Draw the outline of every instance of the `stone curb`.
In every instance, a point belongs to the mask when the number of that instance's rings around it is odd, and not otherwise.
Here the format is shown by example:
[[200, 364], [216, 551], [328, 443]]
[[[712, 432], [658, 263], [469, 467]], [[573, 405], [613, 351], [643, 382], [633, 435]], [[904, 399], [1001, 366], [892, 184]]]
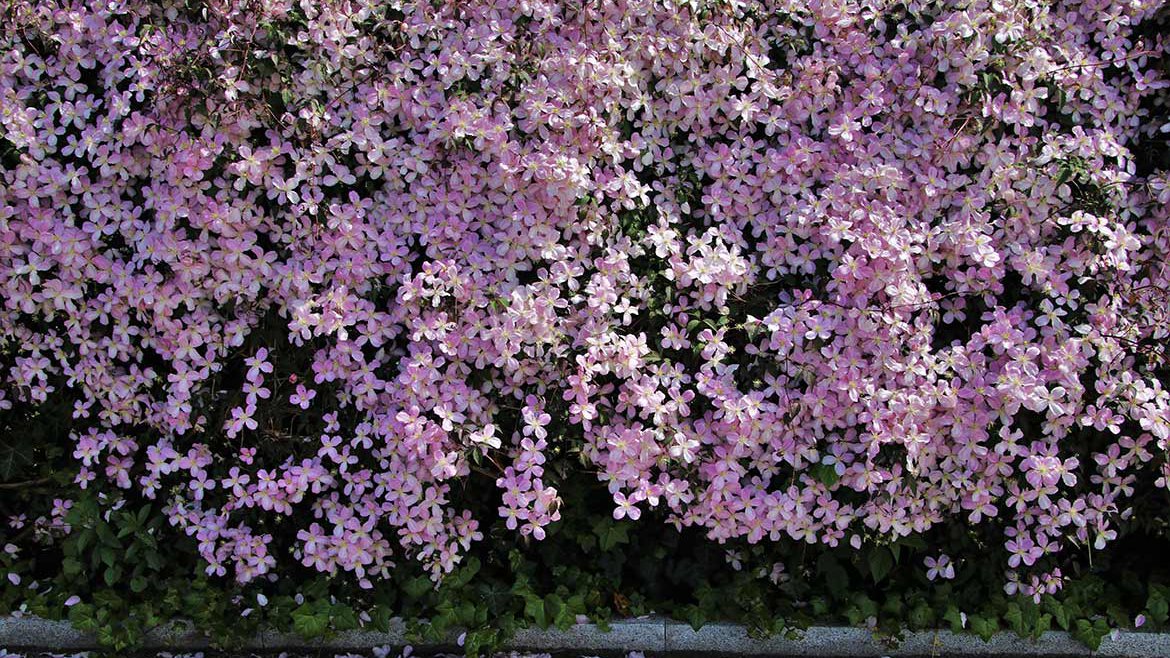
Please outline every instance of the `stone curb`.
[[[1065, 632], [1048, 632], [1035, 641], [1000, 632], [987, 643], [973, 636], [941, 631], [908, 633], [898, 646], [887, 645], [863, 629], [819, 626], [806, 629], [798, 639], [790, 640], [777, 637], [763, 640], [750, 639], [743, 625], [712, 623], [695, 632], [689, 625], [660, 618], [616, 620], [607, 633], [594, 624], [579, 624], [565, 631], [532, 629], [519, 631], [506, 648], [550, 652], [629, 652], [729, 655], [834, 657], [893, 656], [962, 656], [1039, 657], [1106, 656], [1116, 658], [1162, 658], [1170, 655], [1170, 634], [1122, 632], [1105, 639], [1098, 651], [1093, 653]], [[0, 649], [83, 650], [98, 647], [93, 636], [73, 629], [67, 621], [0, 617]], [[404, 624], [396, 620], [389, 632], [353, 631], [341, 633], [327, 641], [307, 641], [294, 634], [269, 632], [260, 634], [244, 646], [251, 650], [354, 650], [406, 645]], [[177, 624], [149, 633], [144, 648], [156, 650], [191, 651], [210, 648], [209, 638], [185, 626]], [[415, 649], [455, 647], [455, 637], [443, 644]]]

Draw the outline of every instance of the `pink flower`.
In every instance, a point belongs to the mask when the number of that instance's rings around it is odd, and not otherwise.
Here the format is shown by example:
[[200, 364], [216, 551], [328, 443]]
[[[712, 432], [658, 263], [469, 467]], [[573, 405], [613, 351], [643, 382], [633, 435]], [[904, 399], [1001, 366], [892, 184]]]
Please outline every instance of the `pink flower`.
[[316, 390], [307, 389], [303, 384], [298, 384], [295, 392], [290, 396], [289, 400], [290, 404], [298, 406], [302, 409], [308, 409], [312, 401], [316, 396]]
[[234, 407], [231, 411], [231, 417], [225, 425], [225, 430], [229, 437], [233, 438], [245, 429], [254, 430], [258, 427], [258, 423], [252, 416], [256, 410], [254, 405], [249, 405], [246, 407]]
[[[904, 12], [879, 17], [856, 3], [810, 9], [788, 19], [703, 14], [663, 3], [636, 3], [625, 22], [589, 12], [561, 21], [541, 3], [465, 3], [458, 16], [410, 11], [399, 26], [330, 2], [296, 14], [295, 39], [314, 45], [267, 67], [265, 25], [288, 25], [286, 3], [258, 3], [255, 12], [173, 15], [159, 31], [157, 6], [125, 0], [118, 9], [29, 15], [68, 56], [46, 57], [21, 30], [2, 30], [5, 164], [0, 185], [0, 408], [37, 414], [61, 407], [80, 430], [60, 439], [76, 461], [71, 486], [101, 493], [120, 487], [166, 503], [165, 520], [189, 536], [208, 573], [245, 582], [282, 574], [289, 557], [270, 552], [265, 532], [295, 537], [292, 560], [365, 589], [411, 560], [440, 581], [495, 524], [538, 541], [561, 516], [556, 482], [571, 468], [590, 473], [615, 498], [614, 518], [639, 518], [643, 501], [671, 524], [732, 544], [796, 540], [829, 547], [921, 535], [952, 522], [1001, 526], [1012, 592], [1038, 598], [1062, 586], [1058, 572], [1039, 572], [1042, 557], [1080, 546], [1103, 550], [1138, 518], [1150, 488], [1170, 488], [1170, 400], [1156, 360], [1170, 325], [1164, 227], [1170, 224], [1170, 175], [1136, 151], [1164, 137], [1167, 41], [1154, 38], [1154, 2], [1103, 13], [1065, 2], [1023, 16], [980, 2], [924, 22]], [[498, 519], [475, 519], [459, 505], [468, 479], [486, 475], [499, 486]], [[45, 519], [10, 518], [47, 542], [67, 531], [67, 495]], [[277, 80], [289, 104], [283, 116], [253, 111]], [[802, 46], [762, 62], [795, 22]], [[950, 579], [955, 562], [936, 554], [926, 564], [929, 579]], [[376, 47], [389, 27], [408, 34], [390, 49]], [[182, 74], [185, 62], [200, 62], [198, 81]], [[287, 402], [261, 407], [288, 384]]]
[[952, 579], [955, 577], [954, 566], [949, 557], [942, 553], [938, 558], [926, 557], [924, 562], [928, 569], [927, 574], [928, 579], [932, 581], [937, 578], [948, 579]]
[[613, 513], [614, 520], [620, 520], [627, 517], [631, 520], [636, 520], [640, 517], [641, 513], [640, 509], [635, 505], [635, 501], [628, 498], [621, 492], [614, 493], [614, 500], [617, 506]]

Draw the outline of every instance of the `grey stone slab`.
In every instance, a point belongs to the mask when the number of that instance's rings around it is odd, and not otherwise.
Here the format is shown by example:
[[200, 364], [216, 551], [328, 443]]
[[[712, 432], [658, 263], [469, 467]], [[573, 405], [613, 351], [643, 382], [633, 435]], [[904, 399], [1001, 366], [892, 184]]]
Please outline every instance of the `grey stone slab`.
[[1109, 656], [1117, 658], [1165, 658], [1170, 655], [1170, 634], [1164, 633], [1120, 632], [1110, 638], [1106, 638], [1097, 652], [1098, 656]]
[[556, 629], [527, 629], [519, 631], [509, 643], [509, 648], [551, 651], [637, 651], [659, 653], [665, 651], [665, 620], [658, 618], [625, 620], [612, 623], [608, 631], [604, 631], [595, 624], [578, 624], [564, 631]]
[[87, 635], [75, 630], [67, 622], [55, 622], [25, 617], [20, 618], [2, 617], [0, 621], [0, 648], [8, 648], [41, 647], [68, 650], [80, 650], [90, 648], [95, 644]]
[[1092, 652], [1068, 633], [1051, 631], [1044, 633], [1039, 640], [1024, 639], [1009, 633], [1001, 633], [994, 636], [987, 643], [971, 635], [955, 634], [948, 631], [940, 631], [932, 634], [916, 633], [903, 643], [902, 648], [908, 652], [901, 655], [932, 655], [926, 649], [932, 649], [938, 655], [983, 656], [1109, 656], [1117, 658], [1164, 658], [1170, 655], [1170, 634], [1131, 632], [1118, 632], [1104, 640], [1096, 653]]
[[[908, 633], [898, 645], [877, 639], [868, 630], [844, 627], [812, 627], [801, 633], [797, 639], [773, 638], [758, 640], [750, 638], [742, 625], [710, 623], [697, 631], [682, 623], [655, 618], [614, 621], [607, 632], [594, 624], [579, 624], [565, 631], [533, 629], [520, 631], [506, 648], [516, 650], [579, 653], [640, 651], [650, 654], [686, 653], [690, 654], [813, 657], [946, 656], [1055, 657], [1104, 656], [1115, 658], [1170, 658], [1170, 634], [1130, 632], [1120, 632], [1105, 640], [1095, 654], [1064, 632], [1050, 632], [1035, 641], [1002, 632], [986, 643], [973, 636], [944, 631]], [[71, 628], [68, 622], [8, 617], [0, 619], [0, 649], [34, 649], [64, 651], [97, 648], [94, 637]], [[353, 650], [405, 645], [405, 624], [396, 619], [389, 632], [353, 631], [341, 633], [327, 641], [307, 641], [294, 634], [265, 632], [246, 644], [246, 649], [315, 650], [324, 649]], [[152, 650], [196, 651], [210, 647], [209, 639], [185, 623], [179, 622], [151, 632], [145, 646]], [[453, 648], [458, 634], [453, 632], [443, 644], [416, 649]]]
[[753, 639], [749, 637], [745, 627], [736, 624], [710, 623], [696, 631], [690, 625], [676, 622], [667, 622], [666, 629], [666, 652], [707, 653], [723, 655], [740, 654], [751, 655], [802, 656], [877, 656], [888, 655], [889, 650], [882, 646], [867, 630], [841, 627], [812, 627], [803, 632], [799, 639], [791, 640], [776, 636], [765, 639]]
[[921, 632], [908, 635], [898, 649], [897, 655], [929, 655], [933, 654], [975, 656], [1064, 656], [1089, 655], [1088, 649], [1081, 643], [1072, 638], [1067, 632], [1047, 632], [1038, 640], [1025, 639], [1009, 633], [998, 633], [986, 642], [973, 635], [956, 634], [949, 631], [938, 631], [930, 633]]
[[[34, 648], [50, 650], [59, 649], [80, 650], [97, 648], [98, 644], [92, 635], [73, 629], [67, 621], [54, 621], [28, 617], [22, 618], [0, 618], [0, 648]], [[373, 631], [345, 631], [327, 640], [309, 641], [295, 634], [269, 631], [262, 632], [244, 644], [246, 649], [261, 650], [271, 649], [366, 648], [389, 645], [398, 646], [405, 644], [405, 625], [399, 620], [393, 620], [389, 632]], [[195, 651], [211, 648], [211, 641], [207, 635], [197, 631], [188, 623], [177, 621], [169, 625], [150, 631], [144, 641], [144, 649]], [[454, 634], [449, 644], [456, 643]]]
[[831, 657], [876, 656], [967, 656], [1040, 657], [1107, 656], [1118, 658], [1170, 658], [1170, 634], [1152, 633], [1120, 632], [1104, 640], [1096, 653], [1092, 652], [1066, 632], [1047, 632], [1038, 640], [1025, 639], [1010, 633], [999, 633], [986, 642], [975, 636], [942, 631], [906, 633], [897, 644], [878, 640], [867, 630], [844, 627], [811, 627], [794, 640], [778, 637], [759, 640], [750, 638], [743, 626], [732, 624], [709, 624], [696, 631], [686, 624], [668, 622], [666, 628], [666, 652], [784, 656]]

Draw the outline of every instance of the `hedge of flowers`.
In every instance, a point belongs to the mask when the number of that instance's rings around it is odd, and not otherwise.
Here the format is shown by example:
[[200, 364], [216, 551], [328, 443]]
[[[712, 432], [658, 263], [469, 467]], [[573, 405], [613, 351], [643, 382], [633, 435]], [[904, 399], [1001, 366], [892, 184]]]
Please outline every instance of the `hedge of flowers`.
[[[1104, 554], [1133, 527], [1162, 536], [1170, 477], [1170, 371], [1167, 360], [1170, 223], [1170, 33], [1165, 2], [653, 0], [605, 2], [209, 0], [6, 1], [0, 14], [0, 406], [7, 491], [51, 483], [49, 493], [6, 496], [9, 585], [22, 589], [17, 562], [68, 540], [83, 498], [105, 513], [149, 508], [134, 522], [196, 549], [203, 575], [230, 588], [308, 571], [367, 590], [419, 567], [437, 584], [466, 565], [477, 544], [506, 542], [536, 551], [572, 505], [565, 491], [582, 473], [605, 498], [576, 514], [696, 532], [713, 546], [885, 547], [944, 527], [980, 528], [1008, 591], [1037, 601], [1059, 592], [1074, 566]], [[945, 544], [928, 546], [915, 569], [941, 582], [981, 557]]]

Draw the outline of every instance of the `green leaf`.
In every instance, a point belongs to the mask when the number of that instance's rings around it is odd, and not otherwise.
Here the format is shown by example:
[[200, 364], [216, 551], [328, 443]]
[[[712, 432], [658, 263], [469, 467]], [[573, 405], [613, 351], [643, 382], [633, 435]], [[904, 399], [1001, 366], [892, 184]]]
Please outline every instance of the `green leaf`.
[[84, 603], [80, 603], [69, 609], [68, 617], [70, 622], [77, 630], [92, 633], [96, 631], [98, 627], [98, 622], [94, 614], [95, 610], [93, 604]]
[[426, 576], [418, 576], [403, 583], [403, 590], [408, 597], [413, 600], [419, 600], [428, 592], [432, 590], [433, 583]]
[[546, 612], [552, 624], [564, 631], [572, 626], [575, 620], [574, 615], [570, 612], [563, 599], [559, 596], [555, 594], [549, 594], [544, 600]]
[[80, 574], [82, 570], [82, 564], [75, 558], [71, 557], [63, 558], [62, 565], [62, 569], [65, 576], [74, 576]]
[[546, 628], [549, 626], [545, 608], [545, 604], [544, 600], [534, 596], [527, 599], [525, 606], [525, 614], [534, 621], [536, 625], [542, 628]]
[[879, 583], [887, 577], [894, 565], [894, 558], [891, 552], [887, 549], [883, 547], [877, 547], [870, 551], [868, 557], [868, 563], [869, 569], [875, 583]]
[[320, 614], [316, 611], [314, 606], [306, 604], [299, 607], [292, 612], [293, 625], [294, 631], [306, 639], [310, 639], [323, 636], [328, 629], [328, 616]]
[[336, 630], [341, 631], [350, 630], [358, 628], [359, 624], [357, 615], [353, 608], [347, 605], [337, 605], [333, 607], [332, 616], [333, 625]]
[[161, 569], [166, 562], [161, 554], [155, 551], [150, 551], [145, 554], [146, 564], [152, 569], [157, 571]]
[[951, 604], [947, 608], [946, 612], [943, 616], [943, 620], [949, 623], [952, 633], [959, 633], [964, 630], [964, 626], [961, 612], [955, 605]]
[[606, 518], [602, 518], [594, 524], [594, 533], [599, 537], [599, 545], [602, 551], [608, 551], [621, 544], [625, 544], [629, 542], [629, 525], [624, 523], [618, 523]]
[[684, 618], [696, 632], [700, 630], [707, 620], [703, 611], [699, 606], [693, 605], [688, 605], [685, 609], [684, 614]]
[[475, 575], [479, 571], [481, 566], [480, 561], [473, 556], [468, 559], [466, 563], [443, 581], [443, 586], [452, 590], [458, 589], [466, 585]]
[[998, 625], [994, 619], [978, 616], [969, 616], [969, 624], [972, 631], [985, 642], [989, 642], [998, 630]]
[[382, 605], [377, 605], [371, 612], [371, 620], [373, 627], [377, 630], [388, 633], [391, 627], [391, 623], [394, 618], [394, 614], [389, 607]]
[[913, 628], [920, 629], [925, 629], [930, 627], [934, 624], [935, 616], [933, 609], [922, 600], [919, 604], [914, 606], [911, 610], [908, 616], [908, 621]]
[[119, 549], [121, 548], [121, 543], [108, 524], [100, 523], [97, 524], [95, 529], [98, 537], [102, 544], [109, 547]]
[[[85, 528], [75, 530], [77, 539], [76, 540], [76, 554], [83, 552], [95, 536], [92, 530]], [[80, 523], [79, 515], [78, 518], [72, 523]]]
[[924, 550], [927, 548], [927, 544], [921, 535], [909, 535], [898, 540], [898, 545], [914, 550]]
[[481, 647], [491, 647], [494, 641], [495, 635], [495, 630], [476, 630], [468, 632], [465, 638], [464, 649], [465, 655], [470, 656], [477, 656], [487, 652], [481, 651]]
[[828, 487], [832, 487], [838, 483], [840, 478], [833, 465], [825, 464], [816, 464], [811, 469], [812, 478]]
[[1164, 595], [1163, 589], [1155, 585], [1150, 591], [1146, 606], [1150, 619], [1160, 625], [1166, 623], [1170, 614], [1170, 604]]
[[1018, 635], [1022, 637], [1027, 635], [1024, 623], [1023, 614], [1018, 603], [1010, 603], [1004, 615], [1004, 619], [1008, 622], [1011, 629]]
[[1036, 621], [1033, 628], [1032, 637], [1038, 639], [1045, 633], [1051, 630], [1053, 618], [1051, 614], [1042, 614]]
[[0, 443], [0, 480], [15, 480], [23, 467], [34, 465], [33, 449], [36, 443], [28, 441], [14, 441]]
[[818, 560], [818, 570], [822, 576], [824, 576], [830, 593], [837, 598], [841, 598], [846, 594], [848, 586], [848, 576], [845, 570], [831, 553], [823, 553]]
[[1072, 631], [1073, 637], [1082, 642], [1089, 648], [1094, 651], [1098, 649], [1103, 639], [1109, 632], [1108, 624], [1103, 619], [1099, 619], [1091, 621], [1083, 618], [1076, 621]]
[[1063, 630], [1068, 631], [1071, 623], [1071, 616], [1063, 603], [1053, 600], [1052, 604], [1047, 607], [1059, 627]]

